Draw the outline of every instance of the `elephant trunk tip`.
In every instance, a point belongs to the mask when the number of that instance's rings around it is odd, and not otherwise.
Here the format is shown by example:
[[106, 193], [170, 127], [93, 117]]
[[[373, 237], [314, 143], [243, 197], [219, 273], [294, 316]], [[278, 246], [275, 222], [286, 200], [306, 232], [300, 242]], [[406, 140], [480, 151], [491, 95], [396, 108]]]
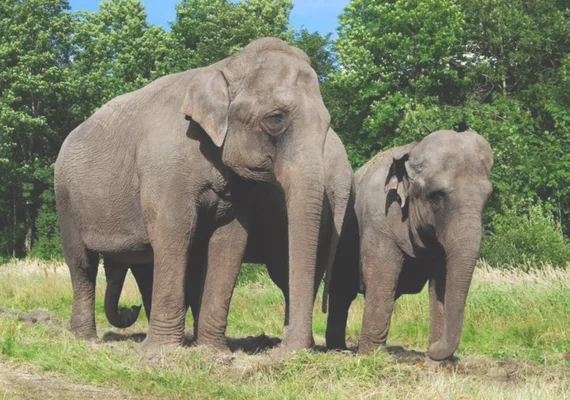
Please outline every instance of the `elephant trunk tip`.
[[429, 346], [428, 352], [427, 354], [430, 359], [434, 361], [444, 361], [448, 360], [452, 358], [455, 352], [455, 348], [444, 344], [439, 342], [437, 342]]
[[131, 307], [119, 307], [117, 313], [113, 316], [107, 315], [109, 321], [114, 327], [118, 328], [123, 329], [127, 328], [131, 326], [137, 321], [142, 305], [136, 305]]

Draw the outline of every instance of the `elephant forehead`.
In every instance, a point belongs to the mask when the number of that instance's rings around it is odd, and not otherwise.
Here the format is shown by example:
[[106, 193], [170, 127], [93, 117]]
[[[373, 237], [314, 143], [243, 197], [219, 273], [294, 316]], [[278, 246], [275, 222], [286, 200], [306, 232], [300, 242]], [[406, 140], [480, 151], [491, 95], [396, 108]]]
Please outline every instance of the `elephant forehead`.
[[282, 52], [272, 51], [263, 53], [258, 56], [254, 67], [246, 80], [246, 88], [260, 90], [263, 92], [272, 92], [279, 88], [283, 89], [296, 87], [300, 84], [306, 84], [314, 78], [316, 84], [316, 74], [313, 78], [312, 70], [308, 65], [292, 55]]
[[454, 172], [477, 171], [481, 170], [481, 158], [479, 153], [479, 149], [475, 142], [467, 135], [454, 132], [443, 131], [440, 135], [428, 135], [412, 153], [411, 162], [422, 171]]
[[230, 105], [230, 111], [234, 117], [247, 124], [263, 117], [264, 115], [277, 109], [289, 111], [293, 111], [297, 109], [295, 99], [294, 92], [285, 88], [276, 88], [272, 91], [263, 92], [248, 90], [243, 90]]

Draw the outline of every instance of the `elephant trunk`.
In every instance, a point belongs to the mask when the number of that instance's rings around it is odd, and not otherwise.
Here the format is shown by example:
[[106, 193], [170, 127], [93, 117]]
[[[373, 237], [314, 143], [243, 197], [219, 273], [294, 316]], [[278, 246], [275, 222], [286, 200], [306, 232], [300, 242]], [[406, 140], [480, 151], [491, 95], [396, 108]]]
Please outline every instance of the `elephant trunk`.
[[289, 325], [284, 337], [284, 345], [289, 350], [296, 350], [312, 347], [312, 319], [315, 290], [316, 263], [324, 196], [324, 170], [322, 160], [322, 154], [317, 154], [313, 157], [309, 157], [311, 165], [304, 162], [290, 167], [288, 185], [284, 187], [288, 220], [289, 250], [289, 287], [290, 309]]
[[140, 312], [141, 306], [133, 306], [129, 308], [118, 306], [119, 300], [122, 290], [128, 269], [129, 268], [118, 267], [106, 268], [105, 269], [107, 284], [105, 295], [104, 306], [107, 319], [114, 327], [121, 328], [127, 328], [133, 325], [136, 321]]
[[481, 224], [481, 218], [463, 218], [459, 226], [459, 232], [464, 233], [453, 237], [454, 233], [450, 233], [448, 244], [443, 246], [446, 250], [446, 270], [444, 275], [445, 283], [443, 311], [443, 327], [441, 336], [437, 342], [431, 344], [428, 351], [429, 358], [439, 361], [452, 357], [458, 346], [461, 334], [466, 301], [474, 269], [480, 251], [482, 229]]

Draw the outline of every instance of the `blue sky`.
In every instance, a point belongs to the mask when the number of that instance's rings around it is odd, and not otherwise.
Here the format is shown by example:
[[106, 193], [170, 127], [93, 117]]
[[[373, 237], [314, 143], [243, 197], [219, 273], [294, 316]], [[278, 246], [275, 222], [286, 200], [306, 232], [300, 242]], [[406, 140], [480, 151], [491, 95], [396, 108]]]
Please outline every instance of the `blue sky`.
[[[330, 32], [335, 33], [338, 22], [337, 17], [350, 0], [294, 0], [294, 7], [291, 13], [290, 19], [295, 28], [300, 28], [303, 26], [311, 32], [316, 30], [323, 34]], [[149, 22], [156, 25], [161, 25], [168, 29], [168, 22], [175, 19], [175, 4], [181, 0], [141, 0], [145, 4]], [[70, 4], [73, 10], [97, 10], [100, 0], [69, 0]]]

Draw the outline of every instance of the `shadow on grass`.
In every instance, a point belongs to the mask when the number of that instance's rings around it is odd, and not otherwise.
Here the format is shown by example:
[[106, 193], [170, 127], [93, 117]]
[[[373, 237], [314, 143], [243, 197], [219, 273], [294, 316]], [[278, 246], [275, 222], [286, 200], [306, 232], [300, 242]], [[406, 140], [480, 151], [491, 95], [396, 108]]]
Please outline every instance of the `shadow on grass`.
[[[274, 348], [281, 343], [281, 339], [262, 334], [257, 336], [250, 336], [241, 338], [229, 337], [228, 340], [228, 346], [232, 352], [241, 351], [250, 354], [254, 354]], [[146, 333], [120, 333], [109, 331], [104, 334], [102, 338], [102, 342], [126, 342], [130, 341], [138, 343], [143, 342], [146, 337]], [[184, 346], [193, 346], [195, 342], [194, 336], [190, 334], [186, 334], [184, 340]]]
[[145, 333], [128, 333], [123, 334], [115, 332], [107, 332], [103, 335], [102, 340], [104, 342], [124, 342], [131, 341], [139, 343], [143, 342], [146, 337]]
[[[273, 349], [281, 343], [281, 339], [263, 334], [257, 336], [239, 337], [228, 337], [228, 346], [232, 352], [242, 351], [247, 354], [255, 354]], [[424, 362], [428, 359], [426, 352], [413, 350], [409, 350], [401, 346], [386, 346], [385, 351], [398, 361], [413, 364]], [[146, 333], [120, 333], [109, 331], [104, 334], [102, 338], [102, 342], [125, 342], [130, 341], [138, 343], [143, 342], [146, 337]], [[184, 340], [184, 347], [195, 346], [195, 340], [193, 334], [186, 334]], [[348, 340], [348, 349], [342, 351], [357, 355], [357, 344], [353, 341]], [[330, 350], [322, 345], [317, 345], [312, 348], [314, 352], [324, 353], [337, 350]], [[452, 359], [444, 361], [440, 364], [454, 364], [461, 360], [454, 356]]]
[[413, 350], [408, 350], [401, 346], [387, 346], [386, 351], [395, 359], [400, 362], [411, 364], [415, 364], [426, 363], [426, 361], [429, 365], [436, 366], [442, 368], [452, 368], [456, 367], [460, 360], [457, 356], [453, 356], [446, 360], [440, 361], [436, 361], [432, 360], [428, 357], [426, 352], [424, 352]]
[[238, 351], [242, 351], [248, 354], [254, 354], [268, 350], [269, 350], [277, 346], [281, 343], [281, 338], [271, 337], [264, 334], [256, 336], [250, 336], [243, 338], [228, 338], [228, 345], [232, 352]]
[[426, 353], [424, 352], [413, 350], [408, 350], [401, 346], [387, 346], [386, 349], [387, 353], [397, 358], [408, 359], [417, 359], [422, 358], [422, 359], [426, 357]]

